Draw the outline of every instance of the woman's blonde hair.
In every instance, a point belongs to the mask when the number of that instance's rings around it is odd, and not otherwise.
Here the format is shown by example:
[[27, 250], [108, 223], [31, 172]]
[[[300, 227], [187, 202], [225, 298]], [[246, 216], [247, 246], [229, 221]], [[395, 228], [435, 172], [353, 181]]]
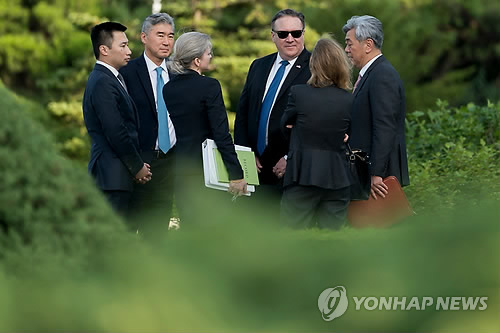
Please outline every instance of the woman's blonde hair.
[[347, 90], [352, 89], [351, 77], [352, 65], [347, 56], [342, 46], [335, 40], [331, 38], [322, 38], [317, 41], [311, 56], [309, 65], [311, 73], [311, 77], [307, 83], [314, 87], [325, 87], [333, 84], [338, 87]]
[[212, 46], [209, 35], [198, 32], [188, 32], [181, 35], [176, 41], [174, 45], [173, 54], [167, 64], [167, 65], [172, 72], [179, 74], [186, 72], [190, 67], [194, 59], [201, 58], [207, 49], [212, 48]]

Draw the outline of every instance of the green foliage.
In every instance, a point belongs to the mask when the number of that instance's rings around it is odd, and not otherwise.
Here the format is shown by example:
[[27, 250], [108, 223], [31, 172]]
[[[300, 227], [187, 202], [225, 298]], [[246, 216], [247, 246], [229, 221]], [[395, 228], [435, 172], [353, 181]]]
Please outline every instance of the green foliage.
[[[8, 12], [17, 14], [6, 15], [5, 19], [0, 25], [0, 30], [5, 29], [8, 33], [0, 37], [0, 79], [12, 87], [31, 95], [34, 88], [38, 89], [35, 99], [44, 101], [67, 98], [77, 92], [81, 92], [85, 82], [78, 73], [85, 69], [92, 55], [88, 32], [88, 28], [101, 19], [91, 15], [95, 1], [90, 1], [85, 9], [88, 13], [79, 15], [72, 9], [83, 7], [74, 1], [61, 1], [36, 1], [29, 5], [20, 2], [10, 3]], [[18, 27], [19, 20], [24, 21], [23, 27]], [[75, 20], [80, 20], [76, 25]], [[73, 84], [67, 85], [68, 81]]]
[[455, 143], [462, 144], [467, 148], [472, 150], [479, 149], [485, 145], [492, 146], [496, 151], [500, 151], [500, 103], [494, 104], [490, 102], [485, 106], [479, 106], [472, 103], [459, 107], [449, 107], [449, 103], [445, 101], [437, 100], [437, 110], [418, 111], [408, 114], [406, 122], [407, 144], [408, 149], [416, 159], [427, 159], [433, 154], [448, 148], [447, 145], [451, 145]]
[[62, 157], [57, 153], [53, 142], [40, 125], [30, 119], [26, 110], [27, 106], [10, 93], [1, 84], [0, 89], [0, 116], [2, 120], [0, 127], [0, 173], [4, 176], [0, 188], [0, 261], [12, 252], [17, 253], [25, 248], [33, 250], [39, 248], [46, 250], [50, 249], [56, 252], [64, 250], [75, 255], [79, 253], [86, 254], [90, 247], [103, 248], [111, 241], [124, 235], [124, 227], [120, 219], [114, 214], [104, 198], [95, 187], [92, 181], [83, 168]]
[[462, 138], [456, 143], [447, 142], [442, 150], [433, 154], [427, 159], [412, 158], [410, 150], [410, 159], [409, 164], [411, 185], [405, 190], [414, 209], [419, 214], [425, 212], [436, 212], [448, 208], [458, 208], [464, 204], [477, 205], [486, 198], [496, 199], [500, 198], [500, 191], [499, 152], [490, 146], [483, 145], [473, 150], [468, 149], [464, 147], [464, 139]]
[[[267, 223], [246, 219], [244, 215], [214, 223], [205, 216], [198, 230], [172, 232], [166, 241], [157, 243], [112, 244], [107, 251], [97, 253], [84, 263], [63, 255], [68, 260], [55, 263], [47, 256], [36, 268], [21, 260], [18, 265], [25, 268], [22, 274], [12, 274], [0, 263], [0, 331], [82, 331], [159, 332], [168, 331], [253, 332], [326, 332], [331, 330], [346, 332], [456, 332], [493, 332], [499, 329], [499, 262], [498, 239], [500, 235], [498, 205], [485, 203], [476, 209], [461, 209], [455, 213], [448, 211], [441, 216], [423, 215], [389, 229], [377, 230], [344, 229], [338, 232], [313, 230], [301, 232], [278, 230]], [[488, 296], [487, 309], [483, 311], [436, 311], [433, 306], [423, 311], [414, 310], [404, 311], [356, 310], [352, 296], [405, 297]], [[323, 321], [317, 306], [318, 296], [324, 289], [344, 285], [349, 299], [348, 312], [331, 322]]]
[[[47, 68], [47, 55], [49, 52], [49, 47], [40, 43], [37, 35], [24, 33], [18, 34], [9, 34], [0, 36], [0, 45], [3, 45], [0, 49], [0, 67], [5, 74], [10, 73], [12, 76], [1, 76], [9, 83], [19, 83], [11, 81], [16, 79], [27, 85], [32, 84], [32, 76], [41, 74], [45, 72]], [[26, 57], [26, 53], [31, 56]]]
[[[388, 229], [343, 229], [339, 231], [312, 230], [296, 231], [277, 228], [277, 221], [270, 221], [265, 206], [258, 210], [246, 208], [244, 198], [213, 203], [212, 198], [192, 196], [199, 215], [199, 225], [181, 226], [181, 230], [148, 242], [125, 233], [123, 224], [112, 212], [85, 172], [56, 153], [52, 139], [26, 115], [35, 108], [0, 86], [1, 117], [0, 132], [0, 171], [4, 177], [0, 194], [0, 331], [256, 331], [322, 332], [334, 330], [350, 332], [455, 331], [499, 331], [500, 254], [497, 241], [500, 235], [498, 200], [499, 190], [497, 105], [479, 106], [472, 105], [450, 109], [445, 102], [438, 102], [438, 110], [429, 112], [427, 124], [455, 117], [467, 123], [457, 129], [458, 123], [447, 123], [439, 128], [441, 146], [431, 151], [415, 141], [429, 139], [423, 115], [413, 114], [408, 121], [411, 184], [407, 192], [418, 215]], [[352, 296], [442, 297], [455, 296], [488, 297], [486, 311], [437, 311], [433, 308], [406, 311], [356, 310]], [[350, 303], [347, 312], [333, 322], [322, 321], [317, 305], [318, 296], [324, 289], [340, 285], [346, 286]], [[73, 122], [81, 121], [71, 105], [53, 104], [52, 112]], [[148, 216], [145, 221], [165, 218], [161, 216]], [[411, 151], [421, 146], [421, 157]], [[215, 206], [220, 220], [213, 219]]]
[[240, 83], [245, 81], [250, 63], [254, 60], [253, 58], [231, 57], [218, 57], [214, 60], [215, 70], [211, 75], [212, 76], [220, 78], [221, 85], [223, 86], [224, 98], [225, 104], [227, 109], [235, 109], [238, 104], [241, 91]]
[[[240, 0], [178, 1], [162, 1], [163, 9], [175, 18], [177, 34], [195, 29], [212, 35], [215, 56], [213, 70], [206, 74], [216, 78], [221, 82], [228, 111], [235, 112], [251, 60], [276, 51], [270, 37], [270, 18], [281, 8], [294, 8], [306, 14], [305, 46], [311, 50], [319, 36], [331, 32], [341, 43], [345, 34], [340, 30], [351, 15], [368, 14], [377, 16], [384, 24], [385, 40], [382, 50], [401, 75], [406, 89], [407, 113], [432, 108], [437, 98], [448, 100], [452, 107], [474, 101], [477, 105], [484, 105], [487, 99], [494, 101], [500, 100], [500, 27], [497, 23], [500, 3], [487, 0], [470, 1], [460, 0], [439, 1], [403, 0], [350, 1], [330, 0], [255, 1]], [[53, 102], [74, 105], [80, 103], [86, 81], [95, 61], [92, 53], [89, 35], [90, 27], [105, 20], [120, 21], [128, 27], [127, 33], [134, 58], [142, 53], [143, 47], [139, 38], [142, 21], [151, 11], [151, 1], [92, 0], [83, 2], [75, 0], [48, 0], [42, 1], [0, 0], [0, 77], [10, 88], [46, 105]], [[51, 127], [68, 157], [85, 159], [85, 146], [80, 144], [82, 128], [79, 124], [53, 115], [49, 106], [46, 110], [52, 118]]]
[[425, 113], [417, 111], [407, 116], [406, 130], [411, 184], [408, 188], [407, 192], [412, 203], [417, 212], [428, 211], [437, 211], [446, 207], [453, 208], [461, 205], [465, 199], [469, 204], [476, 205], [485, 198], [500, 199], [500, 171], [498, 167], [500, 163], [500, 103], [496, 104], [489, 103], [485, 106], [478, 106], [471, 103], [457, 108], [450, 108], [447, 102], [437, 101], [437, 110], [429, 110]]
[[[88, 29], [103, 19], [95, 16], [97, 1], [88, 1], [82, 6], [82, 2], [70, 0], [56, 0], [52, 1], [31, 1], [29, 6], [26, 2], [17, 1], [8, 3], [9, 10], [1, 11], [4, 21], [0, 23], [0, 30], [7, 34], [0, 34], [0, 79], [16, 90], [43, 104], [48, 104], [47, 108], [38, 107], [37, 116], [56, 137], [60, 150], [68, 156], [81, 161], [88, 157], [88, 140], [81, 119], [74, 119], [75, 113], [80, 113], [79, 118], [81, 118], [81, 101], [84, 87], [90, 70], [94, 63]], [[8, 5], [0, 0], [0, 9]], [[67, 117], [70, 113], [74, 117]]]
[[52, 102], [48, 105], [48, 109], [52, 116], [59, 120], [59, 123], [63, 123], [66, 125], [58, 130], [52, 129], [58, 138], [58, 147], [61, 152], [73, 159], [81, 161], [88, 159], [90, 148], [90, 142], [85, 126], [83, 117], [82, 104], [80, 100], [69, 102]]
[[29, 14], [28, 8], [21, 7], [21, 0], [0, 0], [0, 22], [7, 22], [10, 24], [0, 24], [0, 36], [13, 33], [16, 34], [25, 31], [25, 28], [28, 22]]
[[[263, 211], [238, 211], [234, 203], [200, 206], [199, 230], [171, 233], [165, 242], [142, 243], [125, 232], [121, 220], [115, 216], [82, 167], [58, 155], [56, 148], [74, 159], [87, 160], [88, 142], [81, 118], [81, 98], [87, 77], [94, 63], [88, 31], [96, 23], [109, 19], [125, 22], [135, 57], [143, 50], [138, 38], [141, 24], [151, 5], [149, 1], [57, 0], [35, 1], [0, 0], [0, 78], [10, 87], [41, 102], [46, 108], [11, 94], [0, 83], [0, 171], [4, 177], [0, 192], [0, 331], [332, 331], [496, 331], [500, 330], [498, 289], [500, 285], [498, 243], [500, 104], [483, 105], [486, 98], [498, 101], [499, 49], [498, 1], [379, 0], [373, 1], [303, 0], [293, 1], [271, 0], [163, 1], [164, 9], [176, 19], [177, 32], [194, 29], [212, 34], [215, 54], [213, 76], [221, 81], [227, 107], [234, 112], [251, 60], [275, 51], [269, 36], [269, 20], [277, 10], [290, 6], [306, 13], [306, 45], [310, 50], [321, 33], [332, 32], [340, 42], [343, 38], [341, 27], [350, 16], [367, 13], [381, 18], [385, 32], [384, 52], [403, 77], [408, 97], [407, 138], [411, 185], [404, 189], [418, 215], [392, 228], [376, 230], [343, 229], [339, 232], [312, 230], [300, 232], [276, 230]], [[423, 311], [355, 311], [352, 303], [345, 315], [332, 322], [323, 322], [316, 304], [318, 295], [327, 287], [346, 285], [350, 296], [489, 296], [487, 311]], [[432, 106], [438, 97], [448, 100], [452, 106], [474, 101], [461, 107], [452, 107], [440, 101], [435, 109], [419, 112]], [[221, 221], [213, 221], [213, 207], [226, 215]], [[56, 142], [30, 117], [42, 122], [56, 138]]]

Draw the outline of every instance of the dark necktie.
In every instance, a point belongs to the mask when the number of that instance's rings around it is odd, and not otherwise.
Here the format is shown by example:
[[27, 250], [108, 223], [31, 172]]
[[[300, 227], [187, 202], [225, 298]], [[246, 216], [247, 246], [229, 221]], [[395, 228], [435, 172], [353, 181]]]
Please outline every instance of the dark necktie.
[[272, 105], [276, 95], [279, 86], [284, 74], [286, 66], [290, 63], [286, 60], [280, 61], [281, 65], [275, 75], [270, 85], [267, 93], [262, 104], [258, 127], [257, 150], [260, 156], [265, 149], [266, 145], [266, 137], [268, 124], [268, 120]]
[[168, 122], [167, 111], [166, 105], [163, 96], [163, 92], [164, 82], [162, 77], [162, 73], [163, 69], [160, 67], [156, 67], [157, 77], [157, 103], [158, 129], [158, 144], [160, 149], [163, 153], [167, 153], [170, 148], [170, 142]]
[[120, 82], [124, 88], [127, 92], [128, 94], [128, 92], [123, 76], [122, 77], [121, 73], [118, 73], [117, 77]]

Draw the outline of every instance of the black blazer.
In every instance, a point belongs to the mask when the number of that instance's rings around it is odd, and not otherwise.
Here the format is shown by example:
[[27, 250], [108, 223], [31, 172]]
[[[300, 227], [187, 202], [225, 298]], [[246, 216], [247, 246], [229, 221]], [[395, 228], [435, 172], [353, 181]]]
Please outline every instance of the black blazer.
[[316, 88], [309, 85], [297, 85], [292, 87], [287, 108], [281, 120], [281, 126], [284, 131], [287, 124], [293, 124], [284, 182], [284, 186], [295, 184], [306, 186], [313, 186], [333, 190], [348, 187], [351, 183], [346, 155], [346, 148], [344, 142], [344, 135], [349, 133], [353, 98], [352, 94], [335, 86]]
[[[124, 78], [129, 94], [134, 101], [137, 107], [141, 126], [139, 130], [139, 140], [142, 151], [147, 152], [155, 150], [156, 142], [158, 135], [158, 122], [155, 99], [146, 61], [143, 54], [141, 56], [129, 62], [127, 66], [121, 67], [120, 72]], [[173, 76], [169, 71], [170, 80]]]
[[371, 174], [384, 178], [388, 176], [396, 176], [402, 186], [408, 185], [409, 181], [407, 157], [405, 141], [405, 94], [403, 84], [398, 73], [386, 58], [382, 55], [371, 65], [359, 83], [354, 93], [354, 100], [352, 114], [352, 133], [350, 141], [352, 149], [359, 148], [365, 151], [370, 155], [371, 167]]
[[213, 139], [216, 143], [228, 172], [230, 180], [243, 178], [243, 172], [238, 160], [229, 130], [228, 120], [220, 84], [216, 79], [203, 76], [191, 70], [184, 74], [180, 74], [174, 77], [164, 86], [163, 95], [176, 131], [177, 142], [176, 146], [177, 164], [177, 173], [181, 175], [190, 174], [202, 174], [202, 143], [207, 138]]
[[[243, 90], [241, 94], [236, 116], [234, 129], [235, 143], [251, 147], [257, 154], [257, 142], [259, 118], [267, 80], [278, 53], [275, 53], [256, 60], [251, 64]], [[309, 68], [309, 64], [310, 52], [304, 49], [297, 59], [293, 67], [287, 76], [278, 94], [270, 116], [268, 128], [268, 145], [260, 158], [263, 168], [261, 176], [266, 173], [274, 177], [271, 171], [280, 158], [287, 154], [289, 145], [289, 140], [282, 132], [280, 126], [280, 121], [287, 104], [290, 87], [297, 84], [305, 84], [311, 75]]]
[[111, 71], [100, 64], [96, 64], [88, 79], [83, 98], [83, 113], [86, 126], [91, 139], [91, 155], [88, 170], [95, 178], [99, 187], [103, 190], [124, 190], [129, 191], [133, 190], [134, 178], [143, 166], [143, 162], [140, 156], [140, 150], [138, 136], [138, 121], [137, 112], [133, 101]]

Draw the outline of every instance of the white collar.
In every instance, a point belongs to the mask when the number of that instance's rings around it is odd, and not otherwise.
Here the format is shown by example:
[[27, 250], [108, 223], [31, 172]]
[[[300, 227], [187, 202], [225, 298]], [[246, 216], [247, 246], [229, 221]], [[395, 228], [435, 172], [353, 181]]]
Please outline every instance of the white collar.
[[105, 67], [111, 71], [115, 77], [117, 77], [119, 73], [117, 69], [110, 65], [100, 60], [98, 60], [97, 59], [96, 64], [99, 64]]
[[369, 68], [373, 62], [381, 56], [382, 56], [382, 53], [380, 53], [380, 54], [371, 59], [360, 71], [359, 74], [363, 77], [366, 72]]
[[[275, 60], [275, 65], [280, 64], [281, 64], [281, 61], [285, 60], [280, 56], [279, 51], [277, 54], [276, 62]], [[288, 61], [290, 65], [289, 69], [290, 68], [292, 68], [298, 58], [298, 56], [293, 59]]]
[[[157, 67], [160, 67], [154, 63], [146, 54], [145, 51], [143, 54], [145, 59], [148, 70], [148, 72], [152, 72], [156, 70]], [[167, 70], [166, 63], [165, 59], [164, 58], [160, 66], [164, 71], [168, 72]]]

